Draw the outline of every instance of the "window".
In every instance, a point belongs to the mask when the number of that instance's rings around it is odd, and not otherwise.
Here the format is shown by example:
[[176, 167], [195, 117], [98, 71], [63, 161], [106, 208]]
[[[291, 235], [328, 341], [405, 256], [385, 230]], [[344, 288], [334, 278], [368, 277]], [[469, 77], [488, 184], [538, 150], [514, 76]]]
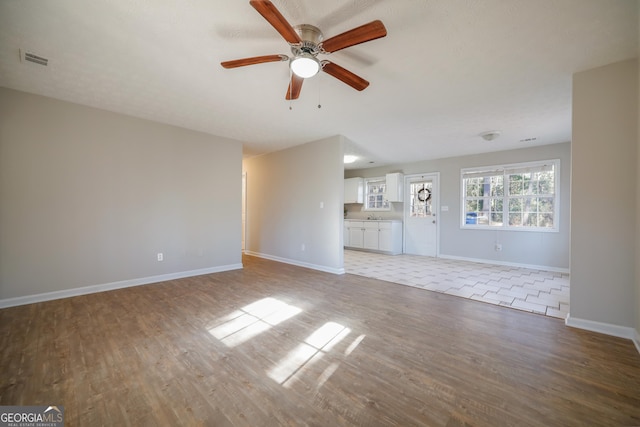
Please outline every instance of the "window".
[[380, 177], [376, 178], [365, 178], [365, 206], [364, 210], [375, 211], [386, 211], [390, 210], [390, 205], [386, 195], [386, 177]]
[[410, 197], [409, 204], [409, 216], [413, 218], [424, 218], [432, 215], [432, 201], [431, 197], [433, 184], [431, 181], [421, 181], [417, 182], [411, 182], [409, 185], [409, 193]]
[[532, 231], [558, 231], [558, 181], [559, 159], [550, 161], [526, 163], [504, 166], [493, 166], [481, 168], [465, 169], [461, 170], [462, 194], [462, 228], [493, 229], [497, 228]]

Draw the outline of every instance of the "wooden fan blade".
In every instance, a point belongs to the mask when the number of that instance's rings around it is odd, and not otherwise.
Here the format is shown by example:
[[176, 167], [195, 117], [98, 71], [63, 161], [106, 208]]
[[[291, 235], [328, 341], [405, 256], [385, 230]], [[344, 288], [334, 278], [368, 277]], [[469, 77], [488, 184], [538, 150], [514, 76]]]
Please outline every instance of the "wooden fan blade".
[[286, 96], [286, 100], [293, 100], [298, 99], [303, 84], [304, 78], [298, 76], [292, 73], [292, 77], [288, 88]]
[[250, 4], [278, 31], [287, 42], [291, 44], [298, 43], [302, 41], [298, 34], [272, 3], [268, 0], [251, 0]]
[[222, 62], [221, 64], [223, 67], [228, 69], [233, 68], [270, 62], [275, 62], [288, 60], [288, 57], [285, 55], [268, 55], [264, 56], [261, 56], [245, 58], [241, 59]]
[[387, 35], [386, 28], [380, 20], [376, 20], [323, 41], [321, 45], [325, 52], [329, 53], [337, 51], [348, 47], [384, 37]]
[[336, 64], [329, 61], [323, 61], [323, 71], [338, 79], [359, 91], [361, 91], [368, 87], [370, 83], [362, 78], [340, 66]]

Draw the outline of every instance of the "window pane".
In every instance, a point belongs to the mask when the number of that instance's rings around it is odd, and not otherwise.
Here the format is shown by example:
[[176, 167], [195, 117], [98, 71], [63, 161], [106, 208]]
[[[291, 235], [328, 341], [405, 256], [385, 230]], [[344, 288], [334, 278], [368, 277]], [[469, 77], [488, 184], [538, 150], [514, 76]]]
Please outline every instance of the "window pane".
[[491, 225], [498, 226], [502, 226], [503, 224], [503, 214], [502, 212], [498, 213], [495, 212], [491, 214]]
[[521, 177], [517, 175], [510, 175], [509, 178], [509, 194], [512, 195], [521, 195], [523, 190], [523, 186]]
[[553, 227], [553, 214], [551, 213], [547, 213], [545, 214], [540, 214], [538, 217], [538, 226], [541, 227], [549, 228]]
[[479, 197], [483, 196], [484, 192], [484, 184], [482, 179], [478, 178], [471, 178], [466, 180], [466, 193], [467, 197]]
[[531, 197], [524, 199], [524, 211], [527, 212], [537, 212], [538, 210], [538, 198], [534, 197]]
[[509, 200], [509, 211], [512, 212], [519, 212], [523, 210], [523, 200], [520, 198], [513, 198]]
[[504, 194], [503, 176], [493, 176], [495, 177], [491, 177], [491, 190], [490, 194], [491, 196], [495, 196], [502, 197]]
[[533, 227], [537, 226], [537, 222], [538, 216], [536, 213], [527, 213], [525, 212], [523, 216], [523, 226], [532, 227]]
[[538, 201], [538, 211], [540, 212], [549, 213], [553, 213], [554, 211], [554, 199], [552, 198], [539, 198]]
[[465, 196], [468, 197], [472, 197], [477, 196], [477, 188], [475, 184], [471, 179], [467, 179], [466, 181], [465, 179]]
[[535, 180], [532, 180], [531, 187], [531, 194], [539, 194], [539, 181]]
[[536, 194], [536, 181], [532, 181], [530, 174], [525, 174], [523, 175], [522, 176], [522, 183], [523, 189], [522, 193], [523, 195], [527, 195]]
[[546, 181], [539, 181], [539, 194], [552, 194], [553, 192], [553, 187], [552, 182]]
[[512, 226], [521, 226], [522, 224], [522, 214], [521, 212], [517, 212], [515, 213], [510, 213], [509, 216], [509, 225]]
[[536, 211], [537, 210], [536, 205], [536, 198], [527, 197], [522, 199], [523, 201], [523, 210], [525, 213], [528, 212]]

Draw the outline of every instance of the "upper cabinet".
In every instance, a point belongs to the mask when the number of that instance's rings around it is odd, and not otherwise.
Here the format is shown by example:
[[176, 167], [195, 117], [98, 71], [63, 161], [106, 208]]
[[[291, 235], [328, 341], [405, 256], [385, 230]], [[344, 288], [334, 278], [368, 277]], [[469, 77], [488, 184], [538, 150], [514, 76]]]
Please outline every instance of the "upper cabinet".
[[363, 178], [358, 177], [354, 178], [349, 178], [344, 180], [344, 203], [363, 203], [364, 199], [363, 192], [363, 187], [364, 183]]
[[391, 173], [386, 175], [386, 194], [388, 202], [403, 202], [403, 182], [404, 178], [402, 173]]

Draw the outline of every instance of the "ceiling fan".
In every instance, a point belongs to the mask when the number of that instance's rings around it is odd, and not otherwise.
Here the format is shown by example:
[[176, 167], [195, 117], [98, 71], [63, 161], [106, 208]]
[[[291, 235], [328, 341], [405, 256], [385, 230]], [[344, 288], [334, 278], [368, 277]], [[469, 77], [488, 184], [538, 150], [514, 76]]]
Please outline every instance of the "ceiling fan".
[[222, 62], [222, 66], [227, 69], [270, 62], [290, 61], [291, 79], [286, 96], [287, 100], [298, 99], [304, 79], [314, 76], [321, 70], [359, 91], [364, 89], [370, 84], [365, 79], [328, 60], [320, 60], [316, 57], [320, 54], [329, 54], [345, 48], [387, 36], [386, 28], [380, 20], [376, 20], [325, 40], [322, 33], [317, 27], [307, 24], [298, 25], [293, 28], [269, 0], [252, 0], [248, 2], [271, 24], [290, 45], [292, 57], [281, 54], [252, 57]]

